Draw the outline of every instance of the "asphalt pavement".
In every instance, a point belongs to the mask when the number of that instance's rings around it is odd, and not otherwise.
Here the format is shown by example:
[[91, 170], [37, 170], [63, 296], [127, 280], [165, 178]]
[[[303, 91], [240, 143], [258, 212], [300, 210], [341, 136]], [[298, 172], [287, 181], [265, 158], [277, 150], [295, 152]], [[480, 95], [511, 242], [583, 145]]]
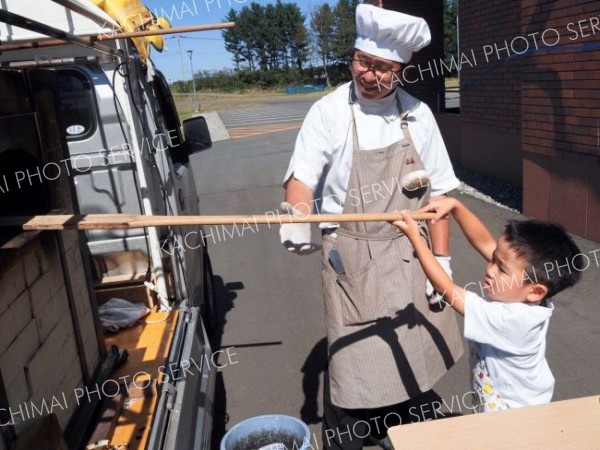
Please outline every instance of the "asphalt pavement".
[[219, 112], [220, 117], [227, 128], [239, 126], [244, 126], [288, 122], [295, 122], [303, 120], [308, 110], [315, 100], [311, 100], [286, 102], [282, 101], [268, 105], [264, 107], [233, 110], [227, 110]]
[[[216, 436], [245, 418], [270, 413], [288, 414], [305, 420], [317, 438], [313, 448], [320, 448], [320, 416], [322, 412], [322, 379], [326, 356], [324, 319], [319, 255], [296, 256], [280, 246], [277, 226], [251, 226], [235, 229], [229, 227], [212, 229], [213, 238], [209, 238], [209, 250], [217, 283], [218, 306], [223, 324], [218, 343], [221, 347], [235, 347], [237, 364], [226, 366], [220, 373], [215, 412]], [[213, 148], [193, 156], [192, 161], [203, 214], [262, 214], [276, 211], [283, 196], [281, 181], [290, 159], [297, 129], [214, 143]], [[591, 263], [580, 284], [554, 298], [556, 307], [548, 335], [547, 358], [556, 379], [555, 400], [600, 394], [600, 330], [598, 326], [600, 311], [597, 290], [600, 285], [600, 269], [594, 255], [600, 259], [600, 244], [577, 238], [580, 249], [590, 257]], [[444, 402], [447, 411], [456, 414], [469, 414], [467, 394], [470, 390], [467, 356], [463, 355], [456, 365], [439, 381], [434, 390]], [[483, 279], [484, 265], [480, 257], [468, 244], [455, 224], [451, 233], [452, 264], [456, 280], [463, 285]], [[483, 219], [495, 235], [501, 232], [506, 220], [523, 217], [466, 195], [455, 194]], [[315, 228], [312, 234], [317, 241], [321, 238]], [[222, 426], [226, 412], [230, 422]]]
[[294, 96], [272, 99], [264, 99], [262, 105], [257, 107], [227, 110], [218, 112], [219, 117], [230, 138], [236, 139], [287, 130], [295, 130], [299, 129], [309, 109], [318, 97], [311, 95], [310, 97], [302, 96]]

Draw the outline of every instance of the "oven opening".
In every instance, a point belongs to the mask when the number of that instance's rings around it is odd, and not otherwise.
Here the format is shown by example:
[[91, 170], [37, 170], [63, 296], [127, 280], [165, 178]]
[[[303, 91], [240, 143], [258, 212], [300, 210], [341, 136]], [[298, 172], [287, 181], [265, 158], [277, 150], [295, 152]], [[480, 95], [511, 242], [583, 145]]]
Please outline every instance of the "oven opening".
[[[29, 216], [47, 214], [50, 209], [47, 185], [50, 171], [45, 169], [41, 154], [36, 121], [33, 113], [0, 118], [0, 217], [19, 216]], [[0, 227], [0, 248], [23, 231], [18, 227]]]

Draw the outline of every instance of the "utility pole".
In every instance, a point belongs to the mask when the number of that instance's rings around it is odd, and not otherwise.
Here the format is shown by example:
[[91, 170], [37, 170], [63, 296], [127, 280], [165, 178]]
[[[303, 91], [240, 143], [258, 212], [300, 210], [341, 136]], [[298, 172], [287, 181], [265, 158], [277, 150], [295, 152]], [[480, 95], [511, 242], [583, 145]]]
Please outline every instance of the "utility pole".
[[194, 98], [194, 103], [197, 108], [197, 96], [194, 78], [193, 64], [192, 59], [193, 50], [188, 50], [189, 60], [190, 58], [191, 75], [191, 79], [193, 88]]
[[182, 84], [185, 79], [184, 68], [183, 58], [182, 54], [181, 41], [180, 42], [181, 37], [178, 35], [176, 36], [178, 41], [179, 51], [181, 66], [181, 78]]

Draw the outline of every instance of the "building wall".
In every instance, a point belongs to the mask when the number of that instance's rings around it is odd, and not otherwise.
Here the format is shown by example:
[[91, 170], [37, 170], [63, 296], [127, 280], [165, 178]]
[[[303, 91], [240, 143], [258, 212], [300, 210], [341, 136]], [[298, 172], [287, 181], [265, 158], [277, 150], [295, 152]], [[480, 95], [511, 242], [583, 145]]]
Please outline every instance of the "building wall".
[[[444, 109], [445, 91], [443, 76], [437, 76], [441, 71], [436, 66], [438, 61], [444, 57], [443, 5], [443, 0], [418, 1], [414, 0], [383, 0], [382, 4], [384, 8], [424, 18], [429, 25], [432, 37], [431, 44], [413, 55], [412, 63], [417, 69], [407, 70], [404, 85], [404, 89], [429, 105], [434, 112]], [[415, 80], [419, 79], [417, 83], [411, 84]]]
[[461, 150], [462, 148], [460, 140], [461, 136], [460, 129], [460, 115], [455, 113], [440, 112], [435, 114], [434, 115], [438, 125], [451, 160], [456, 164], [460, 163], [462, 156]]
[[597, 44], [600, 39], [600, 3], [596, 1], [572, 1], [568, 5], [544, 0], [539, 2], [523, 1], [522, 25], [525, 30], [558, 30], [547, 32], [547, 42], [562, 48], [536, 52], [527, 60], [523, 72], [521, 105], [523, 118], [521, 134], [523, 164], [524, 214], [561, 223], [573, 232], [596, 241], [600, 241], [600, 115], [600, 49]]
[[510, 0], [501, 2], [467, 1], [459, 2], [459, 13], [460, 54], [464, 54], [468, 59], [461, 65], [460, 80], [460, 130], [461, 154], [460, 165], [466, 169], [497, 178], [516, 185], [521, 185], [520, 129], [521, 123], [521, 75], [523, 63], [523, 58], [511, 57], [513, 53], [506, 50], [506, 41], [510, 49], [510, 41], [521, 32], [520, 22], [521, 6], [519, 0]]
[[600, 6], [598, 1], [555, 2], [548, 0], [511, 0], [492, 4], [480, 1], [462, 1], [459, 8], [461, 52], [475, 52], [477, 63], [476, 67], [464, 66], [461, 72], [461, 110], [460, 163], [464, 167], [523, 187], [523, 210], [526, 215], [558, 222], [566, 226], [570, 231], [595, 240], [600, 240], [600, 227], [595, 226], [600, 215], [600, 161], [599, 120], [600, 79], [597, 75], [600, 65], [600, 51], [595, 45], [600, 37]]

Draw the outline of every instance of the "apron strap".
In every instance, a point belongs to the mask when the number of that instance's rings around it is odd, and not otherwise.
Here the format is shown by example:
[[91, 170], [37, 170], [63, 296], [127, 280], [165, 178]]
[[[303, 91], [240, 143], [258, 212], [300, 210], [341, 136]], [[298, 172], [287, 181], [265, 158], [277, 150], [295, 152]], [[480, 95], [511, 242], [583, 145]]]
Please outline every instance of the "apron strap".
[[[349, 105], [351, 109], [352, 117], [352, 123], [351, 121], [353, 140], [353, 158], [360, 158], [360, 154], [361, 150], [358, 138], [357, 126], [355, 110], [355, 104], [357, 101], [356, 86], [353, 80], [351, 84], [349, 92]], [[396, 90], [393, 94], [395, 96], [398, 112], [401, 117], [401, 126], [405, 139], [407, 135], [407, 130], [405, 133], [405, 127], [407, 126], [406, 117], [407, 113], [402, 116], [402, 105]], [[359, 178], [358, 171], [351, 169], [351, 177], [354, 177], [355, 185], [359, 186], [359, 190], [362, 185]], [[361, 222], [360, 226], [362, 229], [364, 234], [368, 235], [366, 222]], [[363, 201], [361, 201], [360, 206], [363, 213], [365, 212]], [[367, 245], [370, 256], [371, 256], [371, 249], [369, 244], [369, 240], [367, 240]]]
[[[356, 122], [355, 107], [356, 98], [355, 87], [355, 83], [353, 82], [350, 89], [350, 106], [352, 115], [352, 119], [353, 147], [353, 158], [359, 158], [360, 147], [358, 139], [357, 126]], [[356, 186], [359, 186], [359, 191], [362, 185], [359, 178], [357, 170], [351, 169], [351, 177], [354, 177]], [[360, 226], [362, 227], [365, 234], [367, 233], [366, 223], [361, 221]], [[364, 207], [364, 202], [360, 201], [360, 206], [363, 213], [365, 212]], [[370, 253], [370, 247], [369, 250]]]

